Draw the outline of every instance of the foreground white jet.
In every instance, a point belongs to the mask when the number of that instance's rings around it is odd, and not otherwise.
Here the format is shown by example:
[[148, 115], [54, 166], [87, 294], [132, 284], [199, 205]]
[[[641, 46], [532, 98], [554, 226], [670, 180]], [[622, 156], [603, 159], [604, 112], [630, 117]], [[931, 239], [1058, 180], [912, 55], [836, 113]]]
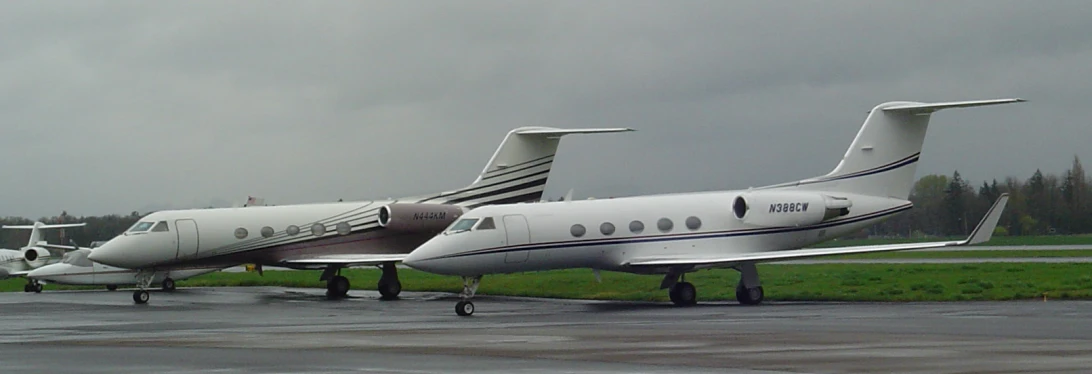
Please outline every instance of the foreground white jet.
[[402, 288], [394, 265], [416, 247], [441, 231], [470, 208], [490, 204], [537, 201], [541, 198], [561, 137], [568, 134], [609, 133], [633, 130], [624, 128], [592, 129], [560, 129], [544, 127], [523, 127], [509, 132], [475, 181], [465, 188], [435, 194], [390, 200], [234, 208], [161, 211], [144, 217], [130, 229], [89, 253], [88, 260], [111, 266], [139, 270], [133, 299], [137, 303], [147, 303], [149, 296], [145, 290], [158, 272], [180, 268], [230, 266], [248, 263], [297, 269], [325, 269], [319, 279], [327, 282], [327, 294], [332, 297], [344, 297], [349, 289], [349, 280], [339, 274], [341, 268], [353, 266], [380, 265], [383, 270], [377, 289], [386, 298], [396, 297]]
[[[6, 279], [10, 277], [26, 276], [31, 270], [54, 263], [60, 260], [64, 252], [79, 249], [75, 246], [70, 246], [50, 244], [42, 240], [41, 230], [48, 229], [80, 227], [87, 223], [63, 224], [45, 224], [41, 222], [36, 222], [31, 225], [4, 225], [2, 229], [11, 229], [32, 230], [27, 245], [17, 250], [5, 249], [0, 249], [0, 280]], [[24, 288], [24, 292], [42, 292], [42, 286], [39, 282], [28, 278], [28, 283]]]
[[941, 109], [1021, 102], [1021, 98], [941, 103], [891, 102], [878, 105], [870, 113], [840, 163], [825, 176], [748, 190], [672, 194], [580, 201], [495, 205], [472, 209], [442, 233], [419, 247], [402, 261], [407, 266], [434, 273], [464, 277], [463, 300], [456, 305], [458, 315], [471, 315], [475, 309], [471, 301], [482, 275], [570, 268], [584, 268], [643, 274], [665, 274], [660, 289], [668, 288], [671, 301], [678, 305], [693, 305], [696, 301], [696, 288], [682, 278], [685, 273], [707, 268], [732, 268], [742, 272], [735, 295], [742, 304], [759, 304], [764, 296], [755, 263], [822, 256], [969, 245], [989, 240], [1008, 198], [1002, 195], [968, 239], [957, 241], [814, 249], [802, 248], [861, 230], [912, 207], [908, 200], [931, 113]]

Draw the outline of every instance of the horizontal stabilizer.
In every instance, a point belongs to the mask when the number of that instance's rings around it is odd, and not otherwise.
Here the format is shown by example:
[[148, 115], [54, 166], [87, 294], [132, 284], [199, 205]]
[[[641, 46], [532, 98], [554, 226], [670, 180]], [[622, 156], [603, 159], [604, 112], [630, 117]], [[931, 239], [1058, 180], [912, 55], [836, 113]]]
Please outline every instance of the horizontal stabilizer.
[[7, 229], [36, 229], [34, 228], [43, 229], [66, 228], [77, 227], [81, 227], [86, 225], [86, 223], [76, 223], [72, 224], [47, 224], [25, 225], [5, 225], [0, 228]]
[[514, 131], [515, 134], [528, 135], [553, 135], [560, 136], [574, 134], [612, 133], [619, 132], [635, 131], [634, 129], [628, 128], [592, 128], [570, 129], [544, 128], [528, 128]]
[[914, 114], [928, 114], [942, 109], [953, 108], [960, 108], [982, 106], [1005, 104], [1010, 103], [1025, 102], [1026, 100], [1018, 98], [1010, 98], [1008, 99], [978, 100], [974, 101], [945, 102], [943, 103], [917, 103], [900, 105], [883, 108], [884, 112], [902, 112]]
[[990, 240], [1010, 196], [1006, 193], [1001, 195], [966, 240], [952, 241], [844, 247], [806, 249], [744, 253], [715, 256], [672, 256], [641, 258], [635, 258], [623, 264], [629, 266], [677, 266], [692, 265], [696, 266], [733, 265], [741, 263], [770, 262], [839, 255], [843, 255], [911, 250], [968, 245], [982, 243]]

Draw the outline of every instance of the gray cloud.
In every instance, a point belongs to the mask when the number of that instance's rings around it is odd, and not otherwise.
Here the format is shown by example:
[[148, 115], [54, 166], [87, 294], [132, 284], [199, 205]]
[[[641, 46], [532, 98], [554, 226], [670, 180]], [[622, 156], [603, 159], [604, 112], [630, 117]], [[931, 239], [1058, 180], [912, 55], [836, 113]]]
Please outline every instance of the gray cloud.
[[258, 194], [277, 204], [390, 197], [450, 189], [471, 182], [507, 130], [521, 125], [634, 127], [639, 132], [614, 136], [573, 136], [564, 141], [546, 194], [557, 197], [574, 187], [577, 196], [610, 196], [757, 186], [823, 174], [834, 166], [872, 106], [887, 100], [955, 100], [1020, 96], [1032, 102], [995, 108], [943, 111], [934, 116], [918, 175], [956, 170], [974, 181], [1065, 170], [1074, 154], [1090, 160], [1087, 98], [1091, 96], [1092, 6], [1083, 1], [963, 1], [944, 4], [872, 1], [750, 3], [717, 1], [369, 2], [264, 0], [164, 2], [13, 2], [0, 5], [0, 153], [6, 172], [0, 215], [98, 214], [225, 203]]

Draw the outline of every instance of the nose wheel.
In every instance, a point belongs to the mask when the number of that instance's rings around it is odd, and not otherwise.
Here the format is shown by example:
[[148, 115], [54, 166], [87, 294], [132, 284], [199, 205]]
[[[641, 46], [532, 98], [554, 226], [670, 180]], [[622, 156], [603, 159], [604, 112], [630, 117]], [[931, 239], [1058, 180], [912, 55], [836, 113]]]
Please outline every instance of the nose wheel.
[[462, 316], [469, 316], [473, 314], [474, 310], [474, 305], [471, 301], [467, 300], [463, 300], [458, 302], [455, 307], [457, 315]]
[[479, 285], [482, 276], [469, 277], [463, 277], [464, 287], [460, 297], [463, 299], [456, 304], [456, 313], [460, 316], [469, 316], [473, 314], [475, 309], [474, 305], [470, 300], [474, 296]]
[[137, 304], [145, 304], [150, 300], [150, 296], [146, 289], [151, 285], [155, 275], [155, 270], [139, 270], [135, 277], [135, 283], [138, 289], [133, 294], [133, 301]]
[[133, 301], [137, 304], [146, 304], [150, 298], [150, 294], [145, 290], [138, 290], [133, 292]]

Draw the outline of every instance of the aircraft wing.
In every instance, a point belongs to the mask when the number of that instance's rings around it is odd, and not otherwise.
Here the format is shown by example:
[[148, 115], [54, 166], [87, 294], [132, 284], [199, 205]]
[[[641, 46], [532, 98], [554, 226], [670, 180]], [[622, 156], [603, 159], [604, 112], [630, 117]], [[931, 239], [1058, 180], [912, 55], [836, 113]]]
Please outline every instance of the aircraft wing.
[[357, 266], [376, 265], [388, 262], [398, 262], [405, 258], [407, 254], [339, 254], [335, 255], [330, 255], [310, 256], [305, 258], [287, 259], [280, 262], [287, 266], [306, 266], [329, 265]]
[[908, 250], [971, 245], [989, 241], [1008, 200], [1008, 193], [1001, 195], [982, 220], [971, 233], [969, 237], [963, 240], [915, 243], [863, 246], [806, 249], [744, 253], [713, 256], [684, 256], [686, 255], [635, 258], [623, 264], [636, 267], [655, 266], [712, 265], [732, 265], [742, 263], [785, 261], [816, 257]]

